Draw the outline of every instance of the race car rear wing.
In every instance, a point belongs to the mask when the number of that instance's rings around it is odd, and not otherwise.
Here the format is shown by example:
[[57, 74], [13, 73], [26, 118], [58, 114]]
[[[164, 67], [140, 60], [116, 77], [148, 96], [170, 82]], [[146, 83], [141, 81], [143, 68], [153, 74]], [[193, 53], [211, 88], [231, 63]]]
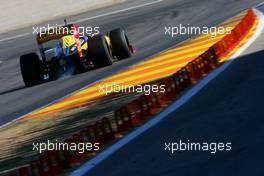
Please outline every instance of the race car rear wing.
[[38, 33], [36, 37], [37, 43], [40, 45], [44, 43], [49, 42], [49, 41], [59, 39], [63, 37], [64, 36], [69, 35], [73, 35], [76, 29], [73, 24], [71, 24], [67, 25], [58, 27], [52, 28], [49, 30], [42, 32]]

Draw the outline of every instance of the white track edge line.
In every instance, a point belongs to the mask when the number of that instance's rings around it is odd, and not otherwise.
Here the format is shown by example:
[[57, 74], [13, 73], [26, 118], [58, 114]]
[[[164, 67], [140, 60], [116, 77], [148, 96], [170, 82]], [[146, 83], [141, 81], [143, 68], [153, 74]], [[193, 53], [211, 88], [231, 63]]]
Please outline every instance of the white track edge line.
[[94, 19], [107, 16], [110, 15], [112, 15], [128, 11], [135, 9], [140, 8], [147, 6], [148, 6], [158, 3], [162, 2], [164, 0], [155, 0], [157, 1], [150, 2], [143, 4], [141, 4], [130, 7], [123, 9], [118, 10], [110, 12], [95, 16], [87, 18], [85, 18], [78, 20], [75, 21], [73, 22], [78, 23]]

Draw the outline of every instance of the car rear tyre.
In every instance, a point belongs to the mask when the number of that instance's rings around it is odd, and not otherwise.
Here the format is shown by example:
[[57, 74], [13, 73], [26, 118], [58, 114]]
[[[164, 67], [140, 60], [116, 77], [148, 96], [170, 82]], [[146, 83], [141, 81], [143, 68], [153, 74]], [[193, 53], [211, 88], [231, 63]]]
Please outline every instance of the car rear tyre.
[[91, 56], [95, 61], [95, 66], [98, 67], [102, 67], [112, 65], [112, 57], [111, 57], [108, 45], [104, 36], [100, 35], [93, 37], [88, 40], [88, 50], [89, 56]]
[[124, 30], [119, 28], [119, 29], [112, 30], [109, 34], [112, 45], [113, 56], [114, 54], [117, 58], [119, 60], [125, 59], [131, 57], [132, 54], [130, 49], [129, 46], [129, 41]]
[[20, 66], [23, 79], [26, 86], [29, 87], [42, 83], [43, 81], [42, 64], [37, 54], [35, 53], [32, 53], [28, 54], [20, 56]]

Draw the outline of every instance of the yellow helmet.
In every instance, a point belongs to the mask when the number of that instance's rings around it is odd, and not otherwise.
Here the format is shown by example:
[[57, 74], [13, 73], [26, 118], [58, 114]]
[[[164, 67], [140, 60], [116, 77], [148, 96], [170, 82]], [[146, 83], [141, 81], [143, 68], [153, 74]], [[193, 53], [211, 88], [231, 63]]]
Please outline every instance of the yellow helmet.
[[62, 46], [64, 49], [69, 47], [75, 44], [76, 42], [76, 41], [72, 35], [67, 35], [63, 37], [62, 38]]

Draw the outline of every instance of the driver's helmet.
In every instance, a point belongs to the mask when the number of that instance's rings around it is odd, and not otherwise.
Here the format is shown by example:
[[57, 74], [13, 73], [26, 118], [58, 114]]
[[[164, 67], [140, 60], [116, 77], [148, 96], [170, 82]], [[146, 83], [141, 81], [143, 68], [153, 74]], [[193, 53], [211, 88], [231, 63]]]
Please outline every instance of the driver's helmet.
[[75, 46], [76, 42], [76, 41], [72, 35], [67, 35], [63, 37], [62, 38], [62, 47], [65, 53], [65, 55], [71, 54], [70, 53], [71, 51], [72, 53], [71, 48]]

